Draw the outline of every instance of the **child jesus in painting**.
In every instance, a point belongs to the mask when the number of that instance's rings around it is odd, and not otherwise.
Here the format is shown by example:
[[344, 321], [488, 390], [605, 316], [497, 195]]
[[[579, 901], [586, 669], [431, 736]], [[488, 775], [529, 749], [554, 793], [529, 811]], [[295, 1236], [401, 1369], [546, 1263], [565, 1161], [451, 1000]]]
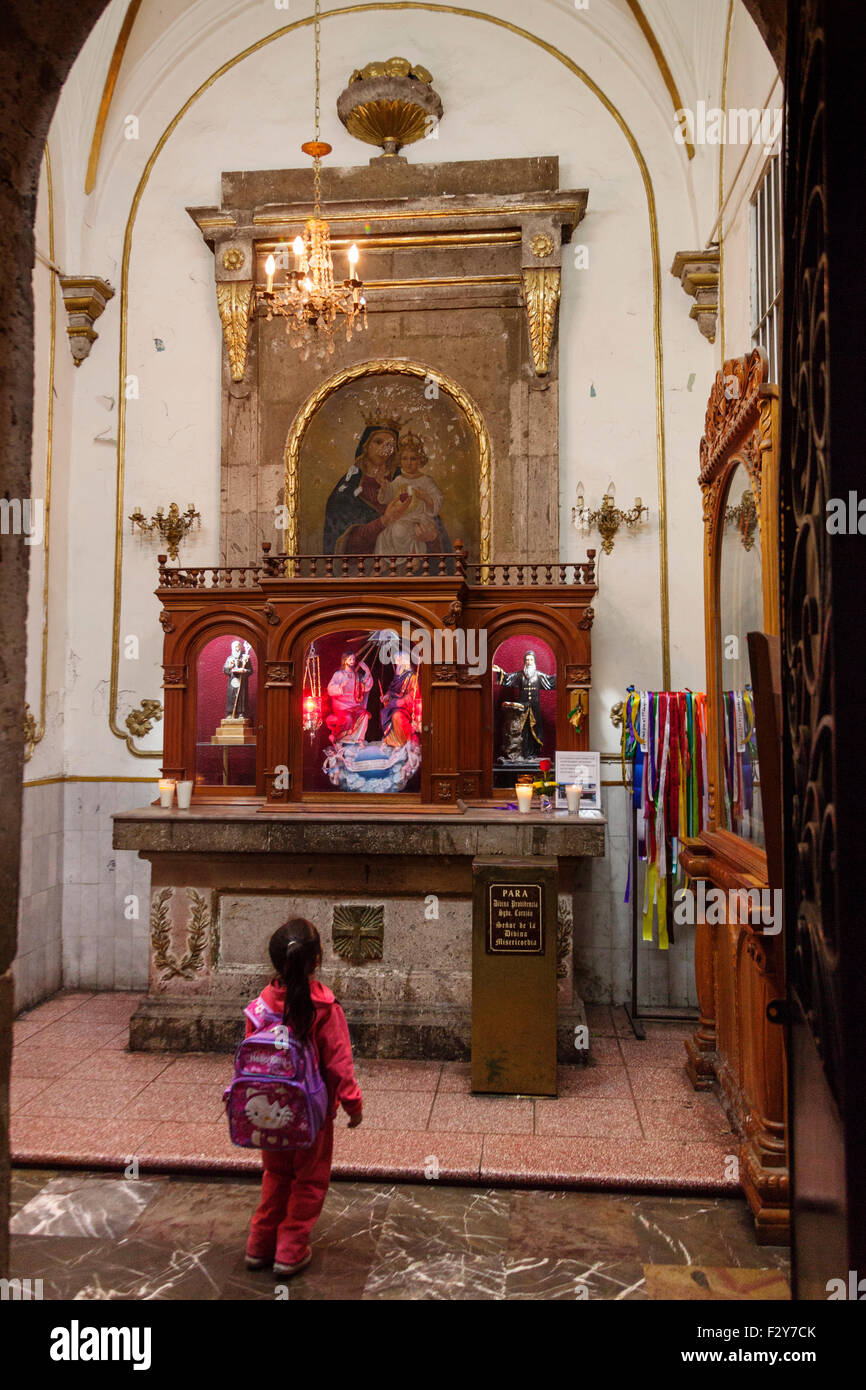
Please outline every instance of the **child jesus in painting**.
[[398, 444], [396, 462], [400, 470], [393, 478], [383, 484], [379, 496], [380, 504], [385, 505], [397, 498], [409, 504], [399, 517], [384, 527], [376, 542], [376, 553], [382, 555], [423, 555], [428, 553], [428, 541], [436, 541], [440, 533], [435, 520], [439, 516], [444, 496], [433, 479], [421, 470], [428, 462], [422, 439], [409, 431]]

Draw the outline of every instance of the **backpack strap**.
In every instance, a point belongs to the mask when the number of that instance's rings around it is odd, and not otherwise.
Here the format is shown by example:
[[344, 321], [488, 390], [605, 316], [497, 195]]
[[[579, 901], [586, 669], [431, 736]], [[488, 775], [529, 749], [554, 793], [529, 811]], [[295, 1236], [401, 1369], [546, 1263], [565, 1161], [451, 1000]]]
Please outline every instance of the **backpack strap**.
[[263, 997], [260, 995], [245, 1008], [244, 1015], [253, 1025], [257, 1031], [274, 1025], [282, 1021], [282, 1015], [271, 1009], [264, 1001]]

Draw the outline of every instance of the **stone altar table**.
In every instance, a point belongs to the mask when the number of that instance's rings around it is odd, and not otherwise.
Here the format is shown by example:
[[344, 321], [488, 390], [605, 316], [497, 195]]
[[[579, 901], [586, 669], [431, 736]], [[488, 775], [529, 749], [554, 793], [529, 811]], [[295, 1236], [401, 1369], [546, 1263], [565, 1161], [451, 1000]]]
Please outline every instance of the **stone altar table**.
[[558, 997], [557, 1050], [560, 1062], [582, 1062], [587, 1054], [574, 1050], [575, 1026], [585, 1021], [582, 1002], [574, 996], [572, 969], [572, 877], [576, 859], [604, 855], [604, 819], [579, 819], [564, 812], [528, 814], [459, 802], [457, 814], [416, 814], [394, 810], [298, 810], [261, 814], [258, 805], [199, 805], [186, 812], [153, 806], [114, 815], [114, 848], [136, 850], [152, 867], [150, 980], [148, 995], [130, 1021], [130, 1048], [144, 1051], [232, 1050], [242, 1034], [242, 1009], [268, 979], [267, 942], [273, 930], [289, 916], [307, 916], [319, 928], [324, 952], [320, 978], [335, 992], [345, 1010], [358, 1056], [467, 1060], [470, 1054], [473, 862], [475, 858], [556, 859], [558, 874]]

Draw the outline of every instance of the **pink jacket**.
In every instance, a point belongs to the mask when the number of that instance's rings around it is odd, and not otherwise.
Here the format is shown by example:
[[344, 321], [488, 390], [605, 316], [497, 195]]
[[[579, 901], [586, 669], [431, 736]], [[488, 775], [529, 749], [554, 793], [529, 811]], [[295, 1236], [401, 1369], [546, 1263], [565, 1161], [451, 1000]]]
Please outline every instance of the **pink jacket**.
[[[354, 1076], [353, 1060], [350, 1037], [344, 1012], [331, 991], [314, 977], [310, 982], [310, 991], [315, 1010], [315, 1017], [310, 1034], [318, 1055], [321, 1073], [327, 1088], [331, 1105], [331, 1113], [335, 1115], [340, 1104], [350, 1116], [362, 1111], [362, 1095]], [[282, 1015], [285, 999], [285, 988], [280, 984], [273, 982], [265, 987], [260, 997], [269, 1009]], [[246, 1037], [255, 1031], [255, 1025], [247, 1018]]]

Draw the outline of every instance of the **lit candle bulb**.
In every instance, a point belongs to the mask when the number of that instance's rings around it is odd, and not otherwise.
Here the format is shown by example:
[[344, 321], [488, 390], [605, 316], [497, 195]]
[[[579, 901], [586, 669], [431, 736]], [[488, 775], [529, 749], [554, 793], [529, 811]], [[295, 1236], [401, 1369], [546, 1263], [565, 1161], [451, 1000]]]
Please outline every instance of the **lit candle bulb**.
[[267, 279], [267, 293], [272, 293], [273, 289], [273, 283], [276, 266], [275, 257], [269, 253], [265, 263], [265, 268]]
[[358, 247], [353, 243], [348, 250], [347, 254], [349, 263], [349, 277], [351, 281], [356, 278], [355, 268], [359, 257]]
[[300, 269], [300, 263], [304, 254], [304, 242], [300, 235], [297, 235], [292, 245], [293, 252], [299, 265], [295, 268]]
[[311, 294], [313, 290], [313, 283], [311, 279], [307, 276], [302, 283], [304, 288], [308, 294]]

